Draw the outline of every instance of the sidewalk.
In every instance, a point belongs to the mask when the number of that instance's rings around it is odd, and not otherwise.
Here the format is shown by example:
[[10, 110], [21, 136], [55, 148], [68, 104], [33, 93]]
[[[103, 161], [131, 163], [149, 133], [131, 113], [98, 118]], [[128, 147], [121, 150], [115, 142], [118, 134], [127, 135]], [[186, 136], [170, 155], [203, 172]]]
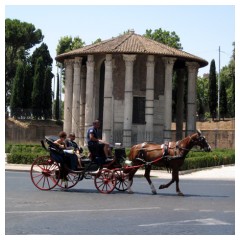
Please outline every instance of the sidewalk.
[[[214, 179], [231, 180], [235, 180], [235, 165], [227, 165], [223, 166], [217, 167], [212, 168], [204, 169], [197, 171], [183, 171], [179, 173], [181, 179]], [[11, 164], [5, 163], [5, 171], [22, 171], [29, 172], [31, 168], [31, 165], [19, 164]], [[152, 170], [150, 175], [152, 176], [150, 177], [155, 177], [165, 179], [169, 179], [171, 178], [171, 174], [164, 170]], [[136, 174], [139, 178], [144, 176], [144, 170], [138, 170]]]

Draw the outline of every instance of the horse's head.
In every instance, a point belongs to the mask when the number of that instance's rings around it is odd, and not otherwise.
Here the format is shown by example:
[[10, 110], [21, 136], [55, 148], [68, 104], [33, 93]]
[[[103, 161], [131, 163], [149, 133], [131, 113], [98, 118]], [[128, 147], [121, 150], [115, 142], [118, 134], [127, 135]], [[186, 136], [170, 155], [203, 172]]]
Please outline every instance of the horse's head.
[[210, 152], [211, 151], [211, 147], [208, 143], [205, 137], [203, 136], [202, 135], [201, 131], [199, 130], [197, 130], [197, 133], [196, 133], [191, 136], [191, 140], [193, 143], [193, 145], [198, 146], [206, 152]]

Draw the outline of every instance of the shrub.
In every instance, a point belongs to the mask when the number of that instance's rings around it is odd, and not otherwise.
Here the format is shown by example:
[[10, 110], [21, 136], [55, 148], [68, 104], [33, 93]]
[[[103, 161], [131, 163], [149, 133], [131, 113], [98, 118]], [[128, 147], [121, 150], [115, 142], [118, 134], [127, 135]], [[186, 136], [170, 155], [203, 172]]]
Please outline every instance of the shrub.
[[[213, 152], [208, 152], [190, 151], [185, 160], [181, 170], [186, 170], [202, 168], [231, 164], [235, 164], [235, 150], [231, 149], [214, 149]], [[5, 144], [5, 153], [11, 153], [7, 155], [7, 159], [8, 163], [23, 164], [31, 164], [36, 158], [40, 156], [44, 156], [49, 154], [44, 150], [40, 144]], [[88, 151], [85, 147], [83, 155], [88, 156]], [[130, 148], [126, 148], [126, 154], [128, 157], [129, 151], [130, 153]], [[160, 169], [153, 165], [152, 169]]]
[[[29, 153], [15, 152], [8, 155], [8, 163], [19, 164], [32, 164], [32, 163], [37, 157], [42, 156], [43, 156], [43, 154]], [[45, 155], [47, 155], [46, 153], [45, 151]]]

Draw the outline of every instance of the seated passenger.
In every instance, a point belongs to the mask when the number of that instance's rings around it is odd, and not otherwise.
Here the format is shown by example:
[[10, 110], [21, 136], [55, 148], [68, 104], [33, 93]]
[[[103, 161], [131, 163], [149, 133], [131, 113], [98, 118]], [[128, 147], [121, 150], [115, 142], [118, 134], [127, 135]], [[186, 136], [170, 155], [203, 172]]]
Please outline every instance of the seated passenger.
[[[55, 153], [55, 157], [57, 157], [60, 163], [62, 163], [70, 161], [69, 166], [70, 164], [70, 169], [75, 170], [77, 170], [77, 162], [78, 164], [77, 155], [75, 154], [71, 154], [67, 152], [64, 152], [64, 156], [63, 154], [56, 156], [56, 154]], [[53, 142], [58, 148], [63, 150], [66, 149], [66, 139], [67, 135], [66, 132], [62, 131], [59, 134], [59, 139]]]
[[83, 151], [84, 150], [80, 147], [78, 145], [74, 140], [75, 140], [75, 135], [74, 133], [70, 133], [68, 136], [68, 137], [65, 143], [66, 143], [66, 146], [67, 148], [72, 147], [74, 151], [78, 158], [78, 168], [82, 168], [81, 157], [81, 155], [80, 155]]
[[87, 134], [87, 142], [89, 147], [95, 146], [96, 148], [97, 149], [102, 147], [105, 155], [106, 160], [110, 154], [110, 152], [109, 143], [106, 142], [99, 138], [98, 131], [99, 127], [100, 129], [100, 124], [99, 120], [95, 120], [93, 123], [93, 126], [88, 129]]

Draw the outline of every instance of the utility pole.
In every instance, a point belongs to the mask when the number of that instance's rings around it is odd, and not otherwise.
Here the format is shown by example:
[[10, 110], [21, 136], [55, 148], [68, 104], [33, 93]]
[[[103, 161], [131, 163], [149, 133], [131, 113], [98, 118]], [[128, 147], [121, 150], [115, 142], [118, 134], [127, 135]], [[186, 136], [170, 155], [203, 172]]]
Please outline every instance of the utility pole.
[[218, 120], [220, 120], [220, 45], [219, 47], [219, 67], [218, 82]]

